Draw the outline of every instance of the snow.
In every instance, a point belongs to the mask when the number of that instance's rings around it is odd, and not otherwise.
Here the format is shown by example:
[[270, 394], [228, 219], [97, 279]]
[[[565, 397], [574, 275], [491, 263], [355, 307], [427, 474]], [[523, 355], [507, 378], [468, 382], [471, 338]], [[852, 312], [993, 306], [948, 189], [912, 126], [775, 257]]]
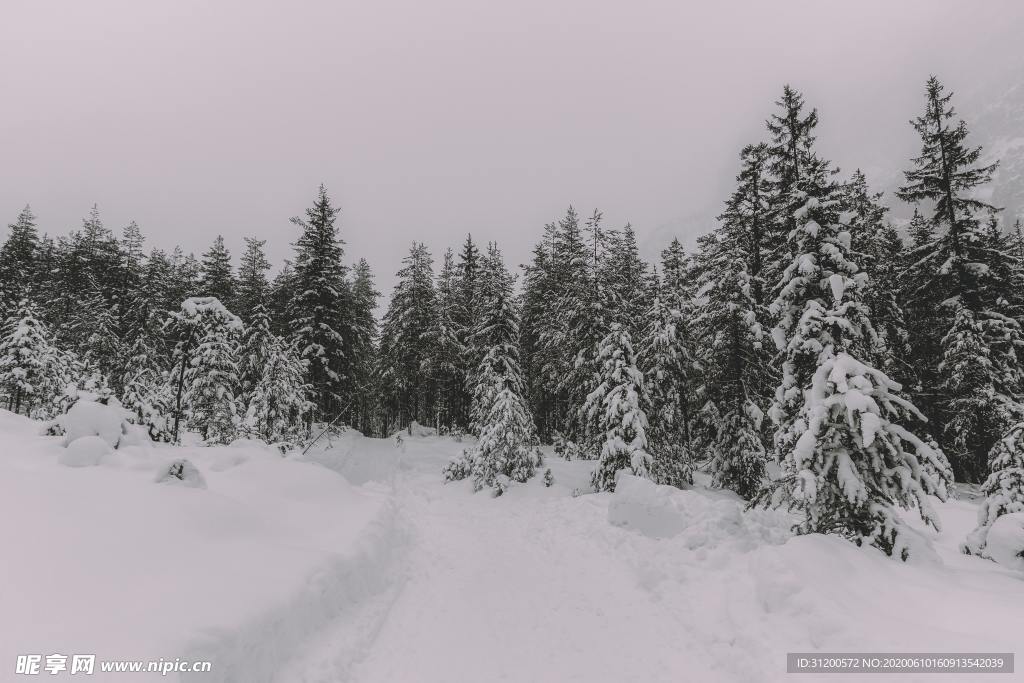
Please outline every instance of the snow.
[[1020, 512], [999, 516], [988, 531], [986, 549], [988, 556], [1003, 566], [1024, 572], [1024, 513]]
[[117, 448], [121, 441], [125, 431], [126, 412], [115, 399], [111, 399], [110, 405], [95, 402], [89, 395], [80, 398], [66, 413], [57, 419], [64, 432], [64, 444], [70, 444], [84, 436], [95, 436], [100, 438], [112, 448]]
[[[785, 681], [786, 651], [1006, 652], [1020, 649], [1019, 619], [1024, 607], [1024, 574], [1012, 565], [961, 554], [957, 545], [976, 524], [977, 501], [933, 502], [945, 525], [940, 533], [908, 517], [915, 541], [909, 564], [833, 536], [792, 536], [793, 516], [781, 511], [749, 510], [735, 494], [706, 489], [707, 477], [697, 474], [694, 487], [682, 491], [621, 473], [614, 492], [573, 496], [574, 490], [588, 490], [594, 461], [567, 461], [545, 451], [551, 486], [539, 476], [494, 497], [473, 495], [471, 482], [442, 483], [441, 467], [468, 445], [439, 435], [404, 436], [401, 450], [389, 439], [368, 439], [351, 430], [322, 439], [305, 457], [281, 454], [254, 440], [216, 447], [122, 446], [88, 468], [63, 468], [61, 438], [39, 436], [39, 424], [0, 410], [0, 538], [6, 553], [0, 568], [0, 662], [12, 662], [17, 653], [94, 652], [101, 658], [212, 659], [213, 671], [194, 680], [256, 683], [552, 681]], [[1020, 514], [1002, 516], [990, 532], [989, 549], [1002, 555], [1023, 547], [1024, 519]], [[191, 462], [206, 481], [207, 489], [153, 483], [179, 458]]]
[[72, 467], [85, 467], [98, 465], [103, 457], [112, 451], [111, 447], [108, 441], [98, 436], [82, 436], [69, 443], [65, 450], [59, 454], [57, 460], [60, 464]]

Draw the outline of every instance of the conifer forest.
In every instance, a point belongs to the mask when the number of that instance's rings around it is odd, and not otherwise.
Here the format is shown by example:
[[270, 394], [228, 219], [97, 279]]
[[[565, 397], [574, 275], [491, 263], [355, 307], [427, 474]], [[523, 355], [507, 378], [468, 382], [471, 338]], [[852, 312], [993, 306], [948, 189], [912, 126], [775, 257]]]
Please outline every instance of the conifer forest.
[[[672, 681], [785, 681], [834, 673], [941, 673], [969, 682], [982, 672], [1012, 674], [1024, 643], [1024, 85], [1006, 82], [1004, 98], [980, 104], [962, 79], [915, 73], [901, 97], [865, 90], [863, 112], [844, 112], [815, 101], [820, 83], [779, 84], [754, 116], [696, 93], [686, 108], [712, 108], [735, 141], [732, 158], [709, 159], [702, 129], [686, 132], [685, 162], [726, 189], [695, 228], [620, 221], [631, 206], [581, 206], [576, 199], [536, 199], [542, 220], [510, 230], [477, 230], [482, 189], [516, 174], [561, 193], [560, 177], [538, 152], [554, 142], [525, 131], [561, 111], [558, 97], [515, 103], [519, 89], [546, 82], [584, 100], [571, 57], [519, 84], [486, 44], [507, 45], [517, 34], [471, 33], [488, 74], [475, 81], [430, 80], [397, 39], [353, 59], [296, 68], [305, 57], [344, 50], [309, 23], [309, 40], [245, 46], [217, 65], [242, 79], [218, 81], [208, 131], [194, 121], [146, 133], [168, 156], [139, 163], [140, 184], [183, 175], [170, 150], [193, 134], [253, 150], [222, 162], [197, 159], [191, 172], [241, 174], [222, 190], [227, 213], [294, 172], [303, 182], [342, 154], [367, 170], [365, 183], [338, 187], [331, 170], [309, 182], [304, 201], [258, 230], [241, 210], [236, 223], [197, 217], [207, 234], [169, 232], [90, 196], [79, 225], [56, 217], [66, 179], [41, 196], [19, 197], [0, 237], [0, 566], [0, 675], [127, 673], [126, 679], [234, 683]], [[293, 108], [331, 128], [332, 68], [358, 86], [345, 106], [378, 118], [397, 149], [438, 162], [437, 170], [394, 168], [388, 150], [316, 148], [306, 170], [275, 162], [285, 145], [245, 117], [215, 113], [273, 93], [272, 79], [315, 84]], [[619, 133], [602, 140], [584, 116], [559, 133], [594, 143], [594, 155], [565, 166], [601, 180], [594, 196], [641, 205], [676, 180], [642, 193], [602, 193], [631, 172], [647, 183], [661, 168], [644, 135], [671, 117], [637, 107]], [[877, 127], [883, 107], [899, 124], [902, 165], [850, 148], [851, 120]], [[462, 68], [473, 60], [426, 33], [417, 48]], [[630, 70], [628, 92], [686, 90], [690, 81], [662, 82]], [[404, 192], [351, 208], [384, 174]], [[504, 167], [498, 149], [539, 155], [536, 168]], [[60, 125], [39, 110], [2, 133]], [[449, 201], [455, 208], [420, 225], [402, 218]], [[532, 202], [526, 182], [493, 195], [521, 205]], [[622, 114], [613, 93], [597, 92], [586, 106]], [[480, 124], [473, 118], [496, 101], [517, 111]], [[110, 135], [88, 112], [71, 109], [66, 118]], [[154, 121], [175, 107], [139, 96]], [[306, 130], [282, 122], [278, 137], [309, 141]], [[488, 160], [485, 167], [450, 170], [469, 153]], [[398, 68], [407, 91], [373, 79]], [[392, 125], [406, 105], [415, 109], [413, 128]], [[257, 74], [268, 91], [247, 92], [245, 74]], [[616, 74], [611, 58], [582, 71]], [[711, 60], [685, 68], [733, 72]], [[524, 40], [513, 56], [547, 48]], [[140, 191], [138, 206], [164, 201]]]

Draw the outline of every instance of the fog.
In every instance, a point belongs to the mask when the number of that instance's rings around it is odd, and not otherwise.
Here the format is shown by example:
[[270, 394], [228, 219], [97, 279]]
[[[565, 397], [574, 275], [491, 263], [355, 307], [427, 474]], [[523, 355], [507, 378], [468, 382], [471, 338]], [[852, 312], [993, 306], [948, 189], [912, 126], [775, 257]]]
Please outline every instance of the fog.
[[802, 90], [821, 115], [819, 147], [846, 171], [859, 165], [875, 185], [890, 184], [919, 145], [907, 122], [922, 106], [924, 81], [932, 71], [964, 98], [984, 84], [1021, 81], [1024, 2], [1001, 2], [606, 2], [523, 0], [502, 3], [461, 0], [349, 2], [152, 2], [4, 0], [0, 19], [0, 223], [10, 223], [27, 202], [38, 213], [40, 229], [55, 235], [78, 227], [94, 202], [115, 232], [134, 218], [153, 245], [168, 248], [177, 243], [198, 254], [221, 232], [237, 258], [246, 234], [264, 238], [276, 264], [289, 255], [296, 230], [287, 220], [310, 204], [321, 181], [343, 210], [340, 226], [349, 259], [367, 257], [386, 292], [411, 239], [424, 240], [439, 254], [471, 232], [478, 241], [499, 240], [511, 265], [524, 262], [542, 226], [573, 204], [584, 213], [600, 206], [611, 225], [632, 222], [648, 255], [656, 254], [673, 234], [689, 241], [706, 229], [731, 186], [741, 145], [764, 138], [763, 122], [786, 81]]

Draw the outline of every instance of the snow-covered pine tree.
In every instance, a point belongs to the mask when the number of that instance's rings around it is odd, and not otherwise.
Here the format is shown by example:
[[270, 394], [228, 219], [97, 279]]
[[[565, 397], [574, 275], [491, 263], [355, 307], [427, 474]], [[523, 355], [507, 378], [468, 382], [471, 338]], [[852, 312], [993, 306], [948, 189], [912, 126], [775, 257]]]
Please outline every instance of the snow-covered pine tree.
[[741, 168], [736, 178], [737, 186], [726, 202], [715, 232], [701, 239], [693, 270], [699, 295], [693, 328], [696, 332], [698, 357], [701, 368], [701, 407], [696, 418], [696, 433], [702, 450], [712, 456], [708, 464], [714, 486], [731, 489], [748, 499], [759, 492], [765, 480], [766, 453], [763, 415], [772, 394], [773, 375], [764, 332], [769, 316], [766, 299], [770, 290], [765, 281], [766, 260], [781, 253], [785, 248], [771, 242], [773, 226], [770, 201], [775, 200], [768, 166], [772, 158], [767, 144], [745, 146], [740, 154]]
[[271, 336], [265, 351], [261, 375], [248, 396], [245, 424], [247, 432], [270, 444], [295, 444], [301, 442], [306, 434], [305, 418], [314, 406], [309, 399], [310, 387], [305, 381], [307, 360], [301, 358], [294, 346], [275, 336]]
[[223, 236], [217, 235], [212, 245], [202, 256], [200, 291], [202, 296], [213, 297], [219, 300], [226, 306], [233, 305], [235, 293], [235, 283], [230, 253], [225, 244]]
[[192, 298], [183, 303], [183, 311], [190, 307], [196, 310], [191, 314], [199, 320], [200, 329], [191, 361], [185, 371], [184, 379], [185, 387], [184, 402], [189, 408], [189, 426], [200, 433], [207, 443], [226, 444], [237, 438], [240, 425], [238, 396], [239, 384], [237, 360], [238, 352], [238, 337], [243, 328], [240, 320], [229, 311], [215, 297]]
[[[926, 112], [911, 123], [922, 139], [922, 153], [913, 160], [914, 167], [905, 173], [907, 183], [898, 191], [899, 198], [912, 203], [929, 202], [935, 206], [929, 224], [943, 229], [932, 239], [917, 237], [918, 244], [911, 252], [912, 265], [906, 279], [914, 285], [910, 295], [912, 311], [940, 311], [934, 331], [925, 330], [922, 339], [912, 338], [925, 351], [914, 350], [915, 361], [922, 365], [925, 378], [933, 374], [938, 385], [931, 417], [946, 426], [942, 435], [943, 448], [949, 452], [957, 477], [978, 482], [986, 471], [988, 451], [1011, 426], [1024, 417], [1020, 403], [1022, 388], [1017, 356], [1024, 348], [1020, 325], [1011, 315], [1005, 296], [1008, 284], [999, 277], [1000, 269], [993, 266], [1003, 258], [986, 234], [980, 219], [996, 210], [978, 197], [978, 189], [990, 181], [995, 165], [980, 165], [981, 147], [967, 147], [967, 124], [958, 118], [941, 83], [933, 75], [926, 84]], [[970, 364], [972, 375], [983, 371], [987, 377], [975, 376], [969, 384], [983, 392], [969, 397], [957, 392], [966, 386], [960, 373]], [[932, 352], [940, 346], [941, 355]], [[911, 327], [923, 327], [916, 321]], [[987, 402], [989, 388], [993, 393]]]
[[53, 390], [50, 365], [54, 355], [45, 325], [40, 321], [36, 309], [26, 298], [19, 303], [15, 313], [5, 321], [0, 349], [0, 385], [6, 395], [8, 409], [16, 413], [21, 412], [23, 407], [27, 413], [36, 403], [47, 400], [46, 392]]
[[771, 221], [765, 232], [765, 244], [764, 281], [773, 285], [778, 282], [790, 259], [788, 234], [798, 226], [792, 218], [803, 202], [797, 195], [806, 179], [825, 173], [836, 173], [828, 169], [828, 163], [818, 157], [814, 147], [818, 116], [816, 108], [804, 114], [805, 101], [802, 94], [787, 84], [776, 104], [779, 110], [765, 122], [771, 139], [767, 149], [771, 192], [768, 208]]
[[123, 229], [120, 244], [121, 259], [120, 264], [121, 275], [116, 295], [117, 306], [116, 335], [120, 343], [120, 354], [110, 372], [111, 383], [119, 396], [123, 390], [121, 379], [123, 375], [123, 369], [130, 357], [130, 351], [139, 337], [148, 333], [148, 319], [151, 310], [150, 303], [144, 295], [143, 282], [147, 267], [144, 249], [144, 238], [138, 225], [133, 220]]
[[650, 422], [648, 437], [654, 454], [651, 470], [652, 479], [660, 483], [681, 487], [692, 483], [691, 429], [690, 406], [692, 401], [694, 366], [688, 323], [690, 310], [670, 305], [671, 295], [666, 292], [656, 296], [646, 316], [649, 322], [638, 356], [648, 391], [648, 404], [645, 408]]
[[[523, 381], [521, 369], [518, 363], [519, 314], [513, 301], [513, 278], [506, 268], [500, 251], [495, 243], [490, 243], [486, 253], [480, 261], [478, 289], [480, 312], [476, 326], [469, 337], [469, 346], [466, 352], [470, 357], [478, 359], [476, 369], [466, 379], [472, 398], [469, 425], [471, 433], [479, 434], [485, 424], [493, 396], [489, 393], [501, 383], [483, 379], [481, 373], [489, 371], [491, 366], [483, 362], [496, 346], [505, 347], [515, 345], [515, 372], [504, 370], [498, 373], [499, 378], [507, 374], [514, 375], [515, 391], [521, 396], [525, 396], [525, 386], [519, 386]], [[500, 352], [500, 358], [511, 357], [512, 350], [507, 349]]]
[[621, 232], [610, 233], [608, 238], [609, 246], [607, 256], [601, 266], [601, 276], [606, 286], [610, 316], [613, 321], [621, 323], [634, 339], [640, 339], [647, 326], [646, 314], [650, 307], [647, 264], [641, 259], [634, 232], [630, 225], [626, 225]]
[[457, 275], [453, 250], [448, 249], [445, 254], [442, 267], [437, 279], [436, 291], [437, 299], [437, 314], [432, 329], [428, 332], [429, 344], [429, 354], [424, 361], [424, 368], [436, 392], [435, 423], [446, 428], [460, 425], [464, 410], [462, 402], [465, 391], [465, 378], [462, 367], [465, 350], [460, 341], [460, 330], [456, 322], [458, 318], [456, 280]]
[[401, 428], [413, 420], [429, 425], [434, 415], [432, 394], [429, 390], [429, 380], [424, 371], [424, 362], [429, 356], [428, 339], [436, 318], [436, 298], [431, 254], [423, 243], [414, 242], [408, 256], [403, 259], [403, 267], [396, 273], [399, 280], [394, 289], [382, 326], [379, 362], [379, 376], [381, 395], [387, 414], [386, 423]]
[[7, 398], [8, 408], [15, 412], [22, 412], [34, 418], [51, 418], [60, 412], [62, 399], [68, 386], [79, 382], [86, 370], [74, 353], [58, 347], [52, 343], [50, 330], [41, 319], [34, 304], [23, 298], [12, 317], [8, 318], [0, 329], [0, 389]]
[[765, 479], [766, 455], [762, 433], [763, 401], [764, 388], [769, 381], [763, 331], [758, 319], [766, 313], [755, 304], [751, 277], [746, 269], [750, 259], [747, 226], [726, 214], [717, 232], [700, 240], [696, 267], [702, 295], [693, 325], [698, 332], [703, 402], [697, 418], [698, 443], [711, 457], [708, 467], [714, 486], [733, 490], [745, 498], [751, 498], [761, 490]]
[[647, 401], [643, 376], [637, 368], [629, 332], [615, 322], [599, 347], [598, 360], [601, 365], [600, 384], [588, 396], [584, 407], [587, 417], [596, 427], [596, 445], [600, 449], [596, 468], [592, 476], [593, 487], [598, 491], [614, 491], [617, 473], [622, 469], [649, 479], [653, 460], [648, 448], [647, 435], [648, 420], [643, 408]]
[[291, 306], [292, 302], [295, 298], [295, 275], [290, 260], [286, 259], [281, 268], [271, 283], [269, 293], [268, 308], [271, 318], [271, 327], [275, 334], [282, 336], [291, 336], [291, 321], [293, 313]]
[[353, 425], [365, 434], [376, 433], [378, 396], [375, 380], [378, 332], [377, 318], [375, 313], [380, 295], [374, 283], [374, 276], [366, 259], [360, 259], [354, 267], [352, 283], [352, 305], [348, 328], [350, 336], [348, 366], [352, 381], [353, 396], [350, 408]]
[[524, 266], [524, 277], [520, 341], [525, 382], [539, 436], [545, 443], [552, 439], [556, 420], [557, 380], [545, 373], [544, 366], [551, 363], [550, 350], [542, 342], [541, 335], [543, 330], [550, 327], [551, 303], [554, 292], [554, 242], [557, 226], [554, 222], [544, 225], [544, 235], [540, 242], [534, 246], [532, 261]]
[[1020, 416], [1020, 404], [1007, 394], [996, 367], [993, 350], [987, 340], [983, 324], [969, 307], [959, 304], [956, 309], [952, 326], [942, 340], [942, 358], [937, 369], [943, 379], [942, 388], [947, 394], [945, 407], [947, 416], [943, 431], [949, 450], [958, 457], [958, 470], [969, 480], [980, 480], [985, 473], [978, 468], [977, 458], [969, 456], [989, 446], [991, 435], [998, 433]]
[[480, 365], [469, 381], [474, 383], [472, 412], [478, 437], [477, 442], [458, 459], [446, 466], [444, 474], [447, 481], [472, 477], [476, 491], [488, 486], [499, 496], [513, 482], [524, 482], [533, 476], [540, 463], [535, 445], [536, 432], [532, 417], [524, 399], [525, 384], [519, 360], [519, 317], [512, 291], [512, 279], [505, 268], [496, 245], [491, 245], [482, 267], [484, 280], [481, 318], [473, 335], [473, 343], [486, 350]]
[[190, 426], [199, 430], [210, 443], [228, 442], [234, 438], [238, 425], [238, 407], [236, 401], [238, 388], [237, 337], [243, 330], [242, 322], [214, 297], [191, 297], [182, 302], [180, 310], [172, 313], [164, 324], [164, 328], [174, 342], [170, 380], [173, 393], [173, 441], [179, 441], [182, 419], [188, 420]]
[[171, 269], [171, 276], [166, 297], [169, 304], [167, 311], [172, 312], [177, 311], [185, 299], [198, 296], [201, 289], [200, 278], [200, 264], [192, 253], [185, 254], [180, 247], [175, 247], [170, 257]]
[[257, 306], [263, 306], [263, 314], [267, 313], [266, 307], [269, 303], [270, 286], [266, 273], [272, 267], [264, 250], [267, 240], [260, 240], [250, 237], [245, 237], [246, 248], [242, 256], [235, 288], [235, 306], [238, 314], [246, 324], [250, 322]]
[[[565, 432], [573, 440], [586, 446], [583, 453], [596, 454], [597, 446], [606, 434], [594, 421], [588, 409], [589, 396], [601, 385], [604, 361], [600, 357], [600, 345], [610, 332], [613, 316], [612, 292], [605, 282], [603, 264], [608, 258], [608, 248], [611, 232], [601, 227], [602, 214], [596, 210], [586, 222], [587, 239], [582, 241], [582, 231], [569, 219], [575, 220], [575, 213], [568, 215], [563, 223], [561, 245], [566, 254], [564, 265], [565, 276], [571, 276], [558, 302], [562, 325], [552, 337], [552, 341], [566, 357], [564, 372], [559, 375], [560, 387], [567, 403]], [[575, 239], [581, 239], [584, 251], [579, 255], [572, 251]]]
[[96, 278], [90, 271], [84, 275], [85, 287], [78, 295], [79, 299], [77, 311], [70, 319], [69, 327], [72, 332], [75, 345], [85, 363], [107, 377], [114, 375], [125, 362], [125, 346], [119, 334], [119, 308], [109, 303]]
[[910, 355], [909, 337], [906, 327], [904, 312], [898, 298], [900, 287], [899, 279], [903, 268], [905, 245], [897, 230], [887, 218], [888, 208], [881, 204], [882, 192], [871, 193], [865, 176], [859, 168], [841, 189], [844, 203], [850, 213], [849, 224], [851, 235], [851, 246], [869, 279], [864, 291], [863, 300], [870, 310], [872, 323], [879, 340], [873, 362], [889, 376], [909, 388], [915, 380], [913, 368], [909, 361]]
[[264, 374], [275, 338], [271, 331], [269, 314], [263, 304], [257, 302], [251, 312], [249, 322], [245, 324], [241, 337], [238, 358], [239, 397], [243, 406], [247, 407], [251, 402], [253, 393]]
[[1017, 423], [995, 444], [990, 455], [990, 474], [980, 489], [986, 496], [978, 511], [978, 527], [969, 534], [961, 547], [962, 551], [968, 554], [985, 556], [988, 532], [992, 525], [1000, 515], [1024, 512], [1024, 423]]
[[350, 292], [342, 259], [343, 249], [335, 224], [340, 209], [333, 207], [324, 187], [320, 185], [314, 206], [306, 210], [306, 219], [295, 217], [291, 221], [303, 231], [295, 245], [294, 271], [289, 284], [294, 297], [291, 303], [291, 333], [298, 339], [302, 357], [309, 360], [309, 379], [320, 419], [332, 419], [344, 406], [349, 378], [345, 377], [348, 350], [344, 348], [346, 319], [350, 311]]
[[37, 282], [37, 263], [39, 255], [39, 240], [36, 227], [36, 218], [28, 205], [19, 214], [15, 222], [8, 226], [10, 231], [7, 239], [0, 249], [0, 320], [5, 320], [10, 316], [15, 314], [18, 303], [24, 299], [36, 297], [35, 286]]
[[923, 417], [900, 393], [900, 386], [862, 359], [869, 357], [876, 337], [862, 296], [868, 278], [852, 259], [849, 226], [839, 224], [840, 213], [824, 168], [800, 181], [803, 206], [793, 217], [798, 227], [789, 235], [794, 258], [784, 272], [778, 297], [771, 307], [780, 320], [772, 335], [782, 354], [782, 380], [770, 413], [777, 426], [775, 441], [784, 472], [758, 500], [798, 510], [804, 516], [796, 527], [798, 533], [837, 533], [859, 544], [866, 543], [905, 560], [910, 551], [904, 525], [894, 508], [917, 506], [924, 520], [938, 529], [939, 523], [926, 496], [945, 497], [951, 474], [944, 455], [903, 425], [905, 421]]
[[135, 424], [146, 426], [151, 440], [163, 442], [173, 442], [173, 388], [161, 366], [159, 358], [145, 336], [139, 336], [128, 351], [128, 360], [121, 378], [121, 404], [132, 413], [131, 421]]

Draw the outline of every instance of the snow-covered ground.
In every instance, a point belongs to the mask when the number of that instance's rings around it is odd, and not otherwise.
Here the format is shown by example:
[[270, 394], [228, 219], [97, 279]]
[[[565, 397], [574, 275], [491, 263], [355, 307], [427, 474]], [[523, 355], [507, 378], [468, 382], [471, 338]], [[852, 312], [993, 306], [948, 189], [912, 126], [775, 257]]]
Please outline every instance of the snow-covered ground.
[[[945, 531], [923, 531], [916, 558], [906, 565], [833, 537], [791, 537], [785, 513], [745, 510], [728, 492], [680, 491], [626, 478], [615, 494], [571, 495], [586, 486], [591, 463], [548, 459], [556, 484], [545, 489], [539, 477], [497, 499], [472, 493], [467, 482], [443, 485], [439, 469], [464, 446], [443, 437], [405, 437], [403, 446], [350, 433], [315, 448], [307, 458], [285, 457], [254, 442], [214, 448], [127, 447], [103, 458], [98, 468], [60, 465], [61, 439], [38, 436], [39, 424], [0, 410], [0, 680], [12, 680], [16, 654], [96, 653], [99, 659], [210, 659], [214, 670], [186, 680], [245, 682], [718, 681], [815, 680], [785, 673], [786, 652], [1024, 652], [1024, 574], [957, 552], [957, 545], [974, 525], [976, 502], [961, 500], [938, 505]], [[179, 456], [195, 463], [208, 488], [153, 483], [157, 472]], [[968, 680], [973, 677], [903, 675], [890, 680]], [[149, 680], [137, 674], [108, 674], [110, 680]], [[1022, 673], [992, 680], [1024, 680]]]

